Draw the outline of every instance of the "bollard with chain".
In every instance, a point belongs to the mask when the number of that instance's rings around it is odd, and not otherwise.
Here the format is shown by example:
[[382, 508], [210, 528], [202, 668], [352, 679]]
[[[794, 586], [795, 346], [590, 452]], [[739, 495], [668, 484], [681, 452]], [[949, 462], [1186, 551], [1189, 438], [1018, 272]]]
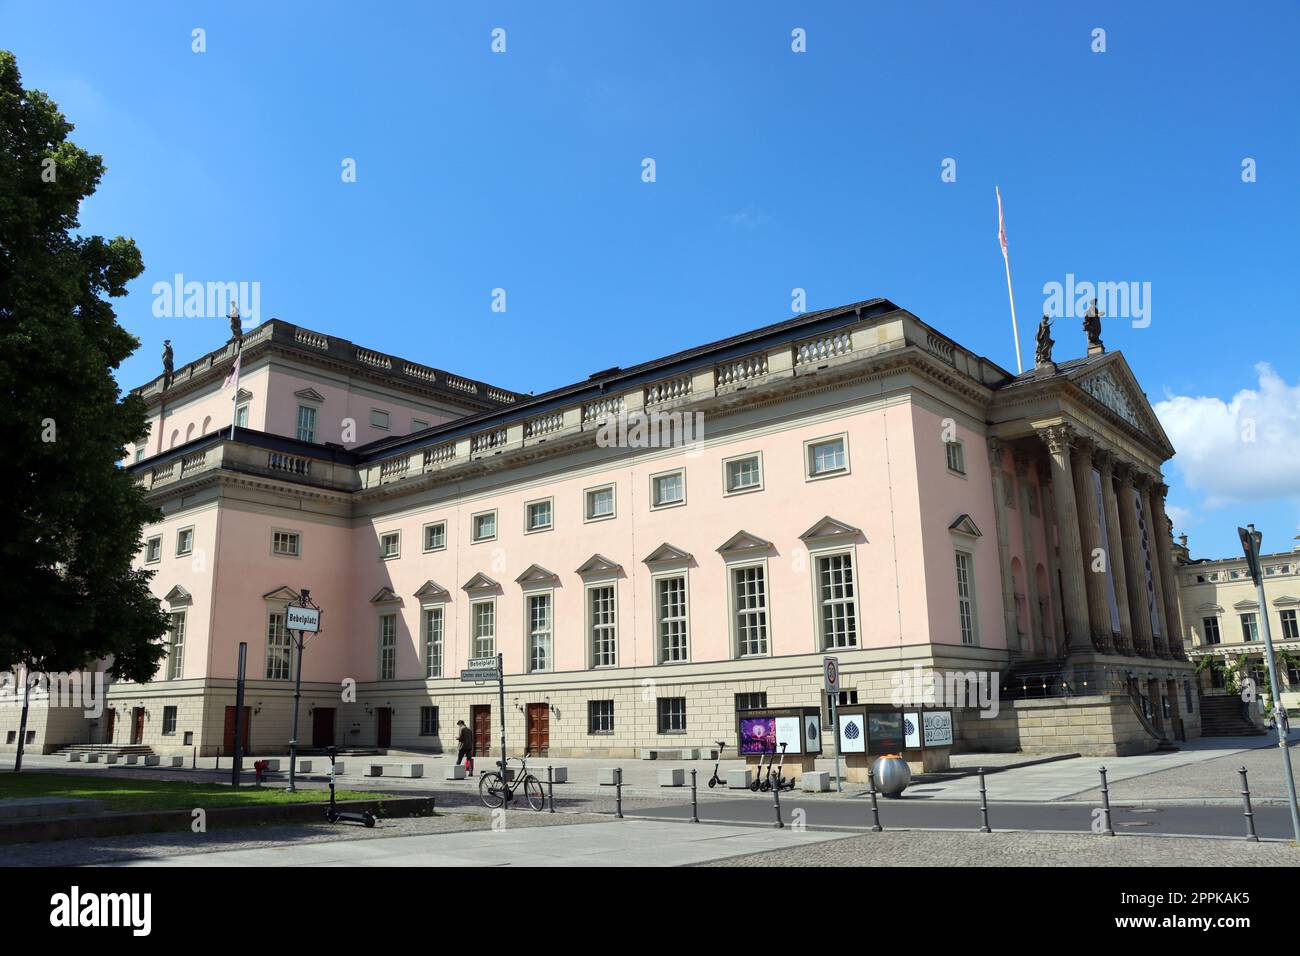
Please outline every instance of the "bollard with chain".
[[553, 777], [553, 767], [548, 764], [547, 771], [548, 800], [549, 806], [549, 813], [555, 813], [554, 804]]
[[699, 824], [698, 813], [697, 790], [697, 769], [691, 769], [691, 822]]
[[868, 768], [869, 788], [873, 818], [872, 832], [882, 832], [883, 829], [880, 823], [877, 793], [874, 782], [874, 772], [872, 768]]
[[1111, 809], [1109, 801], [1109, 793], [1106, 768], [1103, 766], [1099, 768], [1101, 780], [1101, 790], [1103, 810], [1103, 817], [1105, 825], [1104, 834], [1110, 836], [1116, 835], [1113, 829]]
[[622, 786], [623, 778], [622, 767], [616, 768], [616, 818], [623, 819], [622, 804]]
[[980, 790], [980, 807], [982, 819], [982, 825], [978, 831], [982, 833], [992, 833], [989, 823], [987, 799], [987, 793], [985, 783], [985, 773], [984, 768], [980, 767], [978, 771]]
[[1243, 766], [1238, 771], [1241, 777], [1243, 802], [1244, 802], [1244, 813], [1247, 823], [1247, 835], [1246, 839], [1250, 842], [1260, 842], [1256, 833], [1247, 775], [1247, 769]]
[[784, 828], [779, 797], [780, 789], [779, 785], [774, 785], [772, 788], [774, 799], [774, 807], [776, 819], [775, 824], [775, 828]]

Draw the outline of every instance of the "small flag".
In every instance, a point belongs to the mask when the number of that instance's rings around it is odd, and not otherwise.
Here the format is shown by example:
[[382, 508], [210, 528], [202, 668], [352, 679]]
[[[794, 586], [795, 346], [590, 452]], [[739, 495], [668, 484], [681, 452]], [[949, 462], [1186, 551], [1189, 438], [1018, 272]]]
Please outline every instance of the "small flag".
[[1000, 195], [1000, 190], [995, 186], [995, 191], [997, 195], [999, 228], [998, 231], [998, 237], [1001, 248], [1005, 258], [1008, 254], [1008, 249], [1003, 210]]
[[242, 356], [242, 349], [236, 352], [236, 358], [229, 373], [224, 382], [222, 388], [223, 390], [230, 387], [238, 382], [240, 367], [240, 363]]

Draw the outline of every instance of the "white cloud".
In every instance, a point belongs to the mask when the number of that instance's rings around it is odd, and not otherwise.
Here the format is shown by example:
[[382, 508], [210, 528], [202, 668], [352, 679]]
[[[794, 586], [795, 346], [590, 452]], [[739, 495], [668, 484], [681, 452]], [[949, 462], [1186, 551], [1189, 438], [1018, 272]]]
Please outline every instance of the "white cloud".
[[1173, 461], [1188, 487], [1204, 494], [1206, 507], [1217, 507], [1231, 502], [1300, 497], [1300, 383], [1290, 385], [1266, 362], [1257, 363], [1258, 388], [1240, 390], [1227, 402], [1215, 397], [1171, 396], [1153, 407], [1177, 452]]

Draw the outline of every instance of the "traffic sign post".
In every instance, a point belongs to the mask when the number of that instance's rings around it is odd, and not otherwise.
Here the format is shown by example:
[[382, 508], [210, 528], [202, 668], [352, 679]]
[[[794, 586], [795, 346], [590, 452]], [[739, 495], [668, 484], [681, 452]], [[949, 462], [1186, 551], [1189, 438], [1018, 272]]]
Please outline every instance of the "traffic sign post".
[[463, 682], [481, 683], [495, 679], [499, 686], [499, 707], [501, 731], [501, 779], [506, 780], [506, 764], [507, 758], [506, 745], [503, 655], [499, 653], [494, 657], [474, 658], [469, 660], [467, 668], [463, 669], [460, 676]]
[[838, 722], [836, 714], [836, 707], [839, 688], [839, 672], [838, 659], [834, 657], [824, 657], [823, 661], [824, 681], [824, 689], [829, 701], [830, 722], [834, 731], [835, 753], [835, 771], [837, 792], [843, 791], [840, 763], [840, 755], [841, 751]]
[[286, 606], [285, 626], [297, 651], [297, 665], [295, 669], [295, 686], [292, 731], [290, 743], [288, 792], [296, 792], [296, 758], [300, 704], [302, 659], [307, 635], [320, 632], [321, 609], [310, 600], [310, 589], [302, 588], [300, 594], [300, 604]]

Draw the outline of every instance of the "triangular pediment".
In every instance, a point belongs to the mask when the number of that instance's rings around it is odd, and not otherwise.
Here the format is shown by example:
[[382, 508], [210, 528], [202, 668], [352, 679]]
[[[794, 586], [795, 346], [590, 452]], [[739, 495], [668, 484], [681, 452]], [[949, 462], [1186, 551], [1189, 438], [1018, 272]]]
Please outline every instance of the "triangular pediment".
[[192, 602], [192, 595], [182, 586], [176, 585], [165, 595], [163, 599], [171, 607], [182, 607], [189, 606]]
[[297, 398], [308, 401], [323, 403], [325, 399], [322, 395], [313, 388], [308, 387], [303, 389], [299, 390], [294, 393]]
[[771, 542], [743, 530], [734, 535], [716, 549], [718, 553], [725, 556], [731, 556], [743, 554], [760, 554], [768, 552], [772, 546]]
[[498, 582], [479, 571], [462, 586], [462, 590], [470, 593], [491, 591], [499, 588]]
[[800, 536], [801, 540], [810, 541], [837, 540], [835, 539], [850, 540], [854, 538], [860, 533], [859, 529], [829, 516], [825, 516]]
[[252, 400], [253, 394], [249, 390], [241, 387], [236, 394], [236, 403], [242, 403]]
[[538, 564], [533, 564], [515, 579], [516, 583], [526, 586], [540, 584], [553, 583], [558, 580], [558, 575]]
[[1290, 595], [1283, 595], [1272, 600], [1273, 606], [1280, 607], [1290, 607], [1300, 604], [1300, 599]]
[[448, 590], [430, 579], [425, 582], [415, 593], [414, 596], [426, 602], [440, 601], [446, 601], [450, 596]]
[[586, 576], [602, 574], [614, 574], [623, 570], [621, 565], [597, 553], [593, 555], [574, 572], [581, 576]]
[[982, 533], [977, 526], [969, 514], [960, 514], [949, 526], [950, 532], [965, 535], [974, 538], [982, 537]]
[[1108, 355], [1100, 362], [1089, 363], [1071, 375], [1072, 382], [1113, 415], [1136, 430], [1163, 445], [1172, 457], [1174, 450], [1145, 394], [1122, 355], [1118, 352]]
[[665, 541], [642, 560], [644, 564], [651, 565], [683, 564], [692, 560], [693, 555]]
[[274, 602], [295, 602], [300, 599], [300, 595], [293, 588], [286, 586], [282, 586], [272, 591], [268, 592], [263, 595], [264, 600]]
[[1212, 613], [1221, 614], [1224, 610], [1222, 606], [1212, 602], [1210, 603], [1204, 603], [1193, 609], [1199, 613]]
[[1254, 599], [1244, 599], [1243, 600], [1236, 602], [1233, 606], [1236, 611], [1247, 611], [1258, 610], [1259, 605]]
[[371, 605], [394, 603], [401, 603], [401, 598], [390, 587], [385, 586], [380, 588], [370, 600]]

